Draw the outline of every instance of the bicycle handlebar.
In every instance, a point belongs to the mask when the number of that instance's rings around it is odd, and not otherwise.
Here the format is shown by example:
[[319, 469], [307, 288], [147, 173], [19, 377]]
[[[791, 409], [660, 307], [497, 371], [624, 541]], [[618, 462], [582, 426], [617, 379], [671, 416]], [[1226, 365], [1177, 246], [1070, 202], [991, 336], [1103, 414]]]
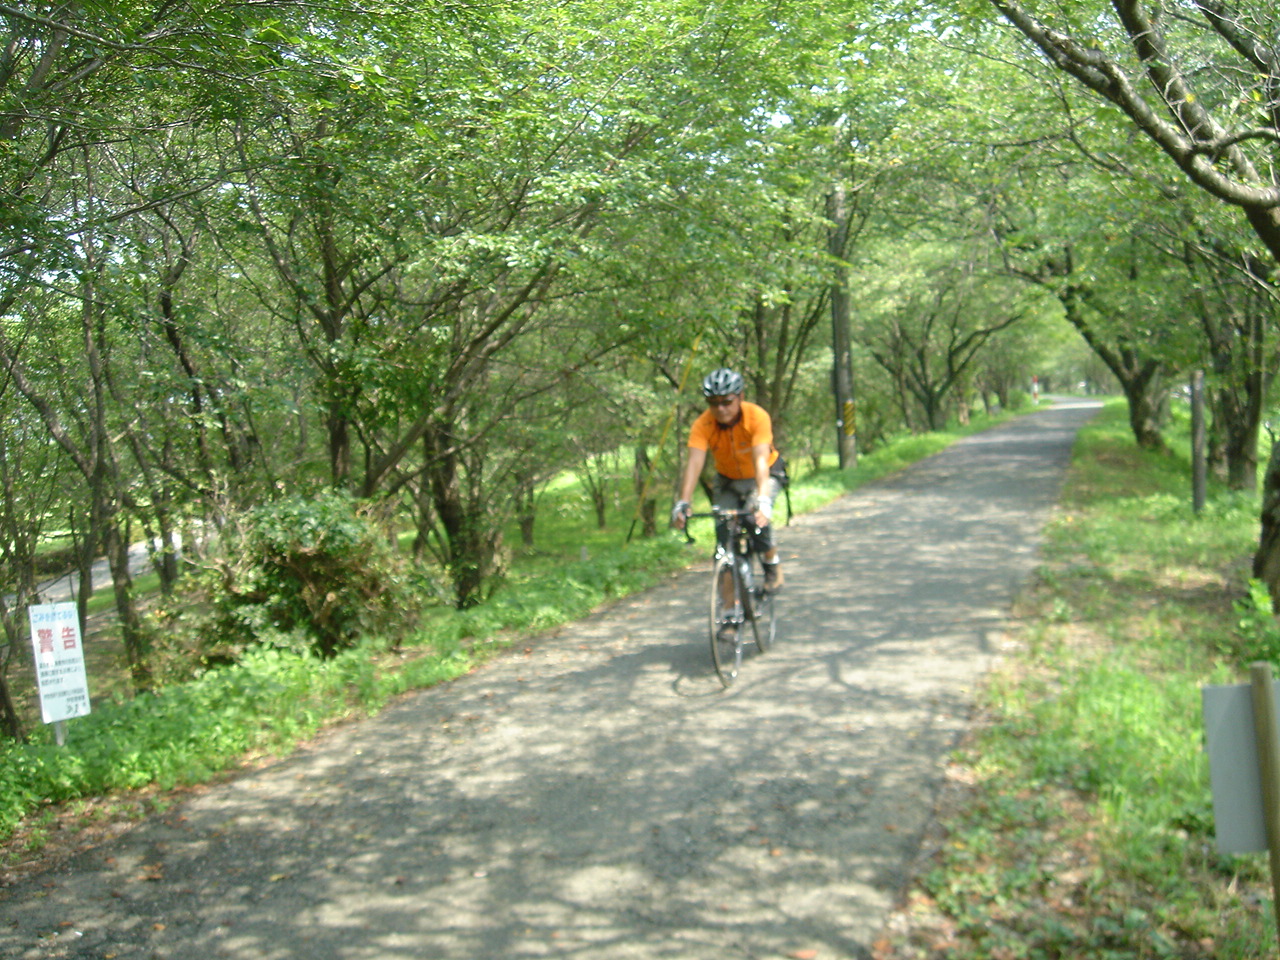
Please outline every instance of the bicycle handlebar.
[[755, 511], [751, 509], [727, 509], [719, 507], [713, 507], [710, 512], [694, 513], [690, 513], [686, 515], [686, 519], [705, 518], [718, 518], [737, 517], [742, 518], [753, 516]]
[[682, 530], [686, 543], [696, 543], [695, 539], [691, 535], [688, 528], [688, 521], [694, 519], [728, 519], [732, 518], [745, 519], [754, 516], [755, 511], [751, 509], [727, 509], [714, 506], [710, 512], [702, 512], [685, 514], [686, 523]]

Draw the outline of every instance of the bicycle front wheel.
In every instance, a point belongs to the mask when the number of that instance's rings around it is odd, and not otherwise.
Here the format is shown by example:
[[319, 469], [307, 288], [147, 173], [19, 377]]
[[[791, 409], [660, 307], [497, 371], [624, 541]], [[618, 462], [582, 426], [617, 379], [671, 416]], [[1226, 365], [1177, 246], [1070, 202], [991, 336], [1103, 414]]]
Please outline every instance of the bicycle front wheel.
[[742, 634], [742, 606], [738, 599], [739, 583], [731, 560], [721, 559], [714, 563], [710, 597], [710, 640], [713, 664], [723, 686], [728, 687], [736, 679], [741, 664], [743, 643]]

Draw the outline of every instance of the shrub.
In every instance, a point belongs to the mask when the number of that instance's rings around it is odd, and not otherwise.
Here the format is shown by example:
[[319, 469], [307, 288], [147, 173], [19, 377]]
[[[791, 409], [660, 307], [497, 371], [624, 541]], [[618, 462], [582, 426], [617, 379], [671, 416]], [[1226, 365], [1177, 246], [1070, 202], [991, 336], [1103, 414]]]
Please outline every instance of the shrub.
[[206, 666], [239, 661], [247, 650], [263, 647], [330, 658], [367, 635], [391, 635], [413, 629], [422, 606], [418, 577], [410, 560], [396, 552], [378, 521], [372, 504], [329, 490], [316, 496], [288, 498], [254, 509], [223, 534], [219, 558], [191, 581], [155, 619], [158, 647], [185, 647]]
[[1237, 663], [1245, 666], [1258, 660], [1280, 665], [1280, 624], [1273, 612], [1272, 599], [1265, 584], [1258, 580], [1249, 580], [1249, 595], [1236, 601], [1235, 607], [1238, 617], [1235, 633], [1231, 642], [1220, 645], [1223, 653], [1233, 658]]
[[1026, 391], [1014, 388], [1009, 391], [1007, 399], [1009, 412], [1015, 412], [1029, 409], [1034, 406], [1031, 394]]

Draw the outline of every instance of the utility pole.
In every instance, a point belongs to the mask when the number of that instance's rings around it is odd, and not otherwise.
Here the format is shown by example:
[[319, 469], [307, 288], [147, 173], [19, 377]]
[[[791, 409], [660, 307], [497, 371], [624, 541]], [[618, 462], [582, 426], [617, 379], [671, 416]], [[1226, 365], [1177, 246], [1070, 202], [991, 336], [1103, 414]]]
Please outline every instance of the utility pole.
[[1206, 502], [1207, 483], [1206, 435], [1205, 412], [1204, 375], [1202, 370], [1193, 371], [1190, 386], [1191, 424], [1193, 511], [1198, 515], [1202, 513]]
[[844, 260], [849, 230], [846, 191], [844, 183], [836, 182], [827, 196], [827, 218], [831, 223], [828, 236], [828, 249], [834, 261], [831, 296], [833, 358], [832, 384], [834, 397], [838, 460], [840, 469], [853, 468], [857, 462], [855, 407], [852, 376], [848, 269]]

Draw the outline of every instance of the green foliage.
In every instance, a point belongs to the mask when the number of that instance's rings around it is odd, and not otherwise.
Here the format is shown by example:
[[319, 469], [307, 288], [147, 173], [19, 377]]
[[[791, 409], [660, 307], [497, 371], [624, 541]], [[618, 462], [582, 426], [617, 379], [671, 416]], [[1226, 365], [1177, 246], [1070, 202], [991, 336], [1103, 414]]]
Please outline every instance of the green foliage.
[[433, 612], [428, 618], [426, 629], [433, 638], [453, 641], [474, 640], [501, 643], [512, 633], [544, 630], [585, 615], [604, 603], [651, 585], [658, 575], [683, 567], [691, 559], [678, 541], [669, 537], [634, 542], [598, 558], [556, 563], [554, 571], [525, 578], [516, 575], [486, 603], [469, 609]]
[[[1200, 741], [1198, 691], [1194, 684], [1178, 684], [1168, 690], [1164, 678], [1136, 665], [1111, 660], [1089, 665], [1076, 673], [1060, 693], [1037, 700], [1021, 723], [1030, 723], [1033, 748], [1028, 758], [1035, 777], [1098, 796], [1111, 810], [1111, 815], [1126, 820], [1133, 828], [1162, 829], [1187, 822], [1188, 808], [1200, 812], [1207, 808], [1207, 770]], [[1202, 831], [1208, 823], [1201, 817], [1196, 824]]]

